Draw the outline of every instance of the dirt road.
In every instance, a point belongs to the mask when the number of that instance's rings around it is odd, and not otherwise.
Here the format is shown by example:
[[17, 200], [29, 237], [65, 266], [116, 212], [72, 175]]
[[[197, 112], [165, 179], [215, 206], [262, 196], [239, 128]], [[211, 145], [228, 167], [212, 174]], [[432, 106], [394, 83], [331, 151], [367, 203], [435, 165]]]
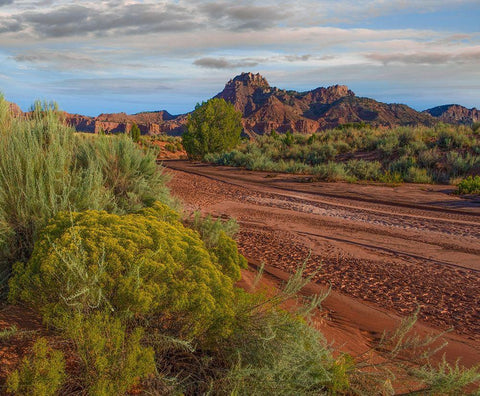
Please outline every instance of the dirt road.
[[236, 218], [242, 227], [237, 240], [243, 253], [252, 263], [265, 263], [274, 276], [281, 277], [306, 261], [307, 272], [313, 274], [318, 285], [331, 285], [333, 291], [325, 303], [328, 314], [324, 330], [349, 349], [363, 349], [384, 329], [393, 328], [401, 317], [420, 309], [421, 325], [424, 332], [454, 329], [448, 336], [450, 343], [447, 352], [451, 358], [461, 356], [466, 364], [480, 363], [480, 203], [467, 200], [449, 194], [448, 186], [406, 185], [395, 187], [362, 184], [305, 182], [305, 176], [281, 175], [178, 161], [167, 161], [163, 163], [173, 175], [170, 188], [183, 202], [187, 211], [199, 210], [219, 216]]

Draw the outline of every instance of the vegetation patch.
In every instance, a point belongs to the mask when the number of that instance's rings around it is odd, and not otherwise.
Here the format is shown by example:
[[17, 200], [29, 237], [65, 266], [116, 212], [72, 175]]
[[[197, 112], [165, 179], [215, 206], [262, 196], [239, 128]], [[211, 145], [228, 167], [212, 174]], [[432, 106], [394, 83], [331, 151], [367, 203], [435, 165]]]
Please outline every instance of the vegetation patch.
[[348, 125], [310, 135], [287, 133], [283, 136], [273, 132], [242, 144], [233, 150], [220, 153], [206, 155], [204, 160], [221, 165], [238, 166], [253, 170], [310, 174], [321, 180], [333, 181], [340, 180], [351, 181], [364, 180], [395, 184], [403, 182], [422, 183], [446, 183], [457, 178], [480, 173], [480, 136], [476, 127], [458, 126], [439, 124], [431, 128], [421, 127], [373, 128], [367, 125]]
[[460, 181], [460, 183], [458, 184], [456, 192], [459, 194], [480, 194], [480, 176], [476, 175], [478, 176], [472, 177], [474, 176], [470, 176]]

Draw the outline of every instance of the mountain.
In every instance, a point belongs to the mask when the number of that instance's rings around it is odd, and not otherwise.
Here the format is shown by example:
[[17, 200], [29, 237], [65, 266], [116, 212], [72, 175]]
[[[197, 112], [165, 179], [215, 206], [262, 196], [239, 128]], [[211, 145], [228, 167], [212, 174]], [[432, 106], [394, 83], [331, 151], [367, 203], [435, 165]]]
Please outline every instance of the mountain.
[[436, 121], [430, 114], [420, 113], [405, 105], [381, 103], [372, 99], [357, 97], [348, 87], [341, 85], [336, 85], [325, 88], [321, 87], [307, 92], [287, 91], [270, 86], [265, 78], [258, 74], [243, 73], [227, 83], [223, 91], [215, 96], [221, 98], [234, 104], [235, 108], [242, 112], [245, 131], [250, 134], [254, 133], [259, 134], [267, 133], [274, 129], [281, 133], [290, 130], [302, 133], [310, 133], [335, 127], [341, 124], [357, 122], [365, 122], [377, 126], [412, 125], [418, 124], [427, 125], [433, 125]]
[[443, 122], [457, 124], [471, 124], [475, 122], [480, 121], [480, 110], [473, 108], [469, 109], [463, 106], [456, 104], [449, 104], [435, 107], [424, 111]]
[[[474, 108], [468, 109], [459, 105], [446, 105], [419, 112], [404, 104], [387, 104], [371, 99], [357, 96], [347, 86], [339, 85], [317, 88], [306, 92], [289, 91], [270, 86], [267, 80], [259, 74], [242, 73], [229, 81], [215, 97], [224, 99], [233, 104], [236, 109], [242, 112], [245, 133], [251, 135], [268, 133], [274, 130], [281, 132], [292, 131], [302, 133], [311, 133], [335, 127], [342, 124], [364, 122], [374, 126], [421, 125], [431, 126], [440, 121], [455, 124], [469, 124], [480, 119], [480, 111]], [[97, 133], [103, 130], [108, 133], [127, 132], [135, 122], [143, 134], [154, 134], [182, 135], [189, 114], [173, 115], [164, 110], [154, 112], [144, 112], [131, 115], [124, 113], [102, 114], [96, 117], [65, 113], [66, 121], [79, 131]], [[20, 112], [18, 106], [12, 104], [15, 112]]]

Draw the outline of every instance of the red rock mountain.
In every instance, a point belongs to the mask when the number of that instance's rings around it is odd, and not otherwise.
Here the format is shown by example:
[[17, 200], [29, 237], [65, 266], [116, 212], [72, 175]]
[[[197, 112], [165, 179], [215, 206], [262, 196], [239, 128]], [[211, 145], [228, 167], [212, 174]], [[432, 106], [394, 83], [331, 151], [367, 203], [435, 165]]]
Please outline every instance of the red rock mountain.
[[[270, 86], [266, 79], [259, 74], [242, 73], [228, 82], [223, 90], [215, 96], [232, 103], [243, 115], [244, 130], [249, 135], [269, 133], [273, 130], [280, 132], [292, 131], [303, 133], [312, 133], [347, 123], [363, 122], [377, 126], [414, 125], [432, 125], [440, 121], [458, 124], [467, 124], [480, 119], [480, 110], [470, 109], [457, 105], [446, 105], [419, 112], [404, 104], [388, 104], [357, 96], [344, 85], [336, 85], [325, 88], [321, 87], [306, 92], [288, 91]], [[94, 117], [66, 113], [67, 122], [79, 131], [97, 133], [103, 130], [108, 133], [128, 132], [133, 123], [137, 124], [143, 134], [156, 134], [181, 135], [185, 128], [188, 114], [174, 116], [165, 111], [156, 111], [128, 115], [124, 113], [104, 114]]]
[[452, 104], [448, 105], [439, 106], [426, 110], [425, 112], [435, 117], [443, 122], [449, 123], [460, 124], [471, 124], [475, 122], [480, 121], [480, 110], [473, 108], [469, 109], [463, 106]]
[[224, 99], [234, 104], [235, 108], [244, 114], [243, 120], [245, 131], [250, 134], [255, 133], [260, 134], [267, 133], [274, 129], [279, 132], [294, 131], [302, 133], [310, 133], [335, 127], [341, 124], [356, 122], [364, 122], [378, 126], [411, 125], [418, 124], [431, 125], [435, 123], [435, 119], [428, 114], [420, 113], [405, 105], [380, 103], [372, 99], [357, 97], [347, 86], [337, 85], [326, 88], [321, 87], [307, 92], [287, 91], [272, 87], [268, 84], [267, 80], [258, 74], [243, 73], [227, 83], [223, 91], [219, 93], [216, 97]]

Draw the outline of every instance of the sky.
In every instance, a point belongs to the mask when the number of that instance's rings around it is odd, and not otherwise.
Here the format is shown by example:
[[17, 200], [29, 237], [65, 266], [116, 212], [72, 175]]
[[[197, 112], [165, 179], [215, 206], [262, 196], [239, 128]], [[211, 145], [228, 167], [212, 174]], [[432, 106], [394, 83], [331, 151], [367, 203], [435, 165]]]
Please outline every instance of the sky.
[[222, 90], [227, 81], [242, 72], [260, 73], [274, 86], [301, 91], [337, 84], [347, 85], [358, 95], [390, 103], [405, 103], [418, 110], [451, 103], [480, 108], [480, 0], [265, 0], [261, 1], [243, 0], [231, 1], [189, 0], [139, 1], [127, 0], [91, 1], [46, 0], [0, 0], [0, 93], [26, 110], [35, 99], [54, 100], [67, 112], [96, 116], [101, 113], [122, 111], [130, 113], [165, 109], [174, 115], [191, 111], [197, 103], [208, 99]]

